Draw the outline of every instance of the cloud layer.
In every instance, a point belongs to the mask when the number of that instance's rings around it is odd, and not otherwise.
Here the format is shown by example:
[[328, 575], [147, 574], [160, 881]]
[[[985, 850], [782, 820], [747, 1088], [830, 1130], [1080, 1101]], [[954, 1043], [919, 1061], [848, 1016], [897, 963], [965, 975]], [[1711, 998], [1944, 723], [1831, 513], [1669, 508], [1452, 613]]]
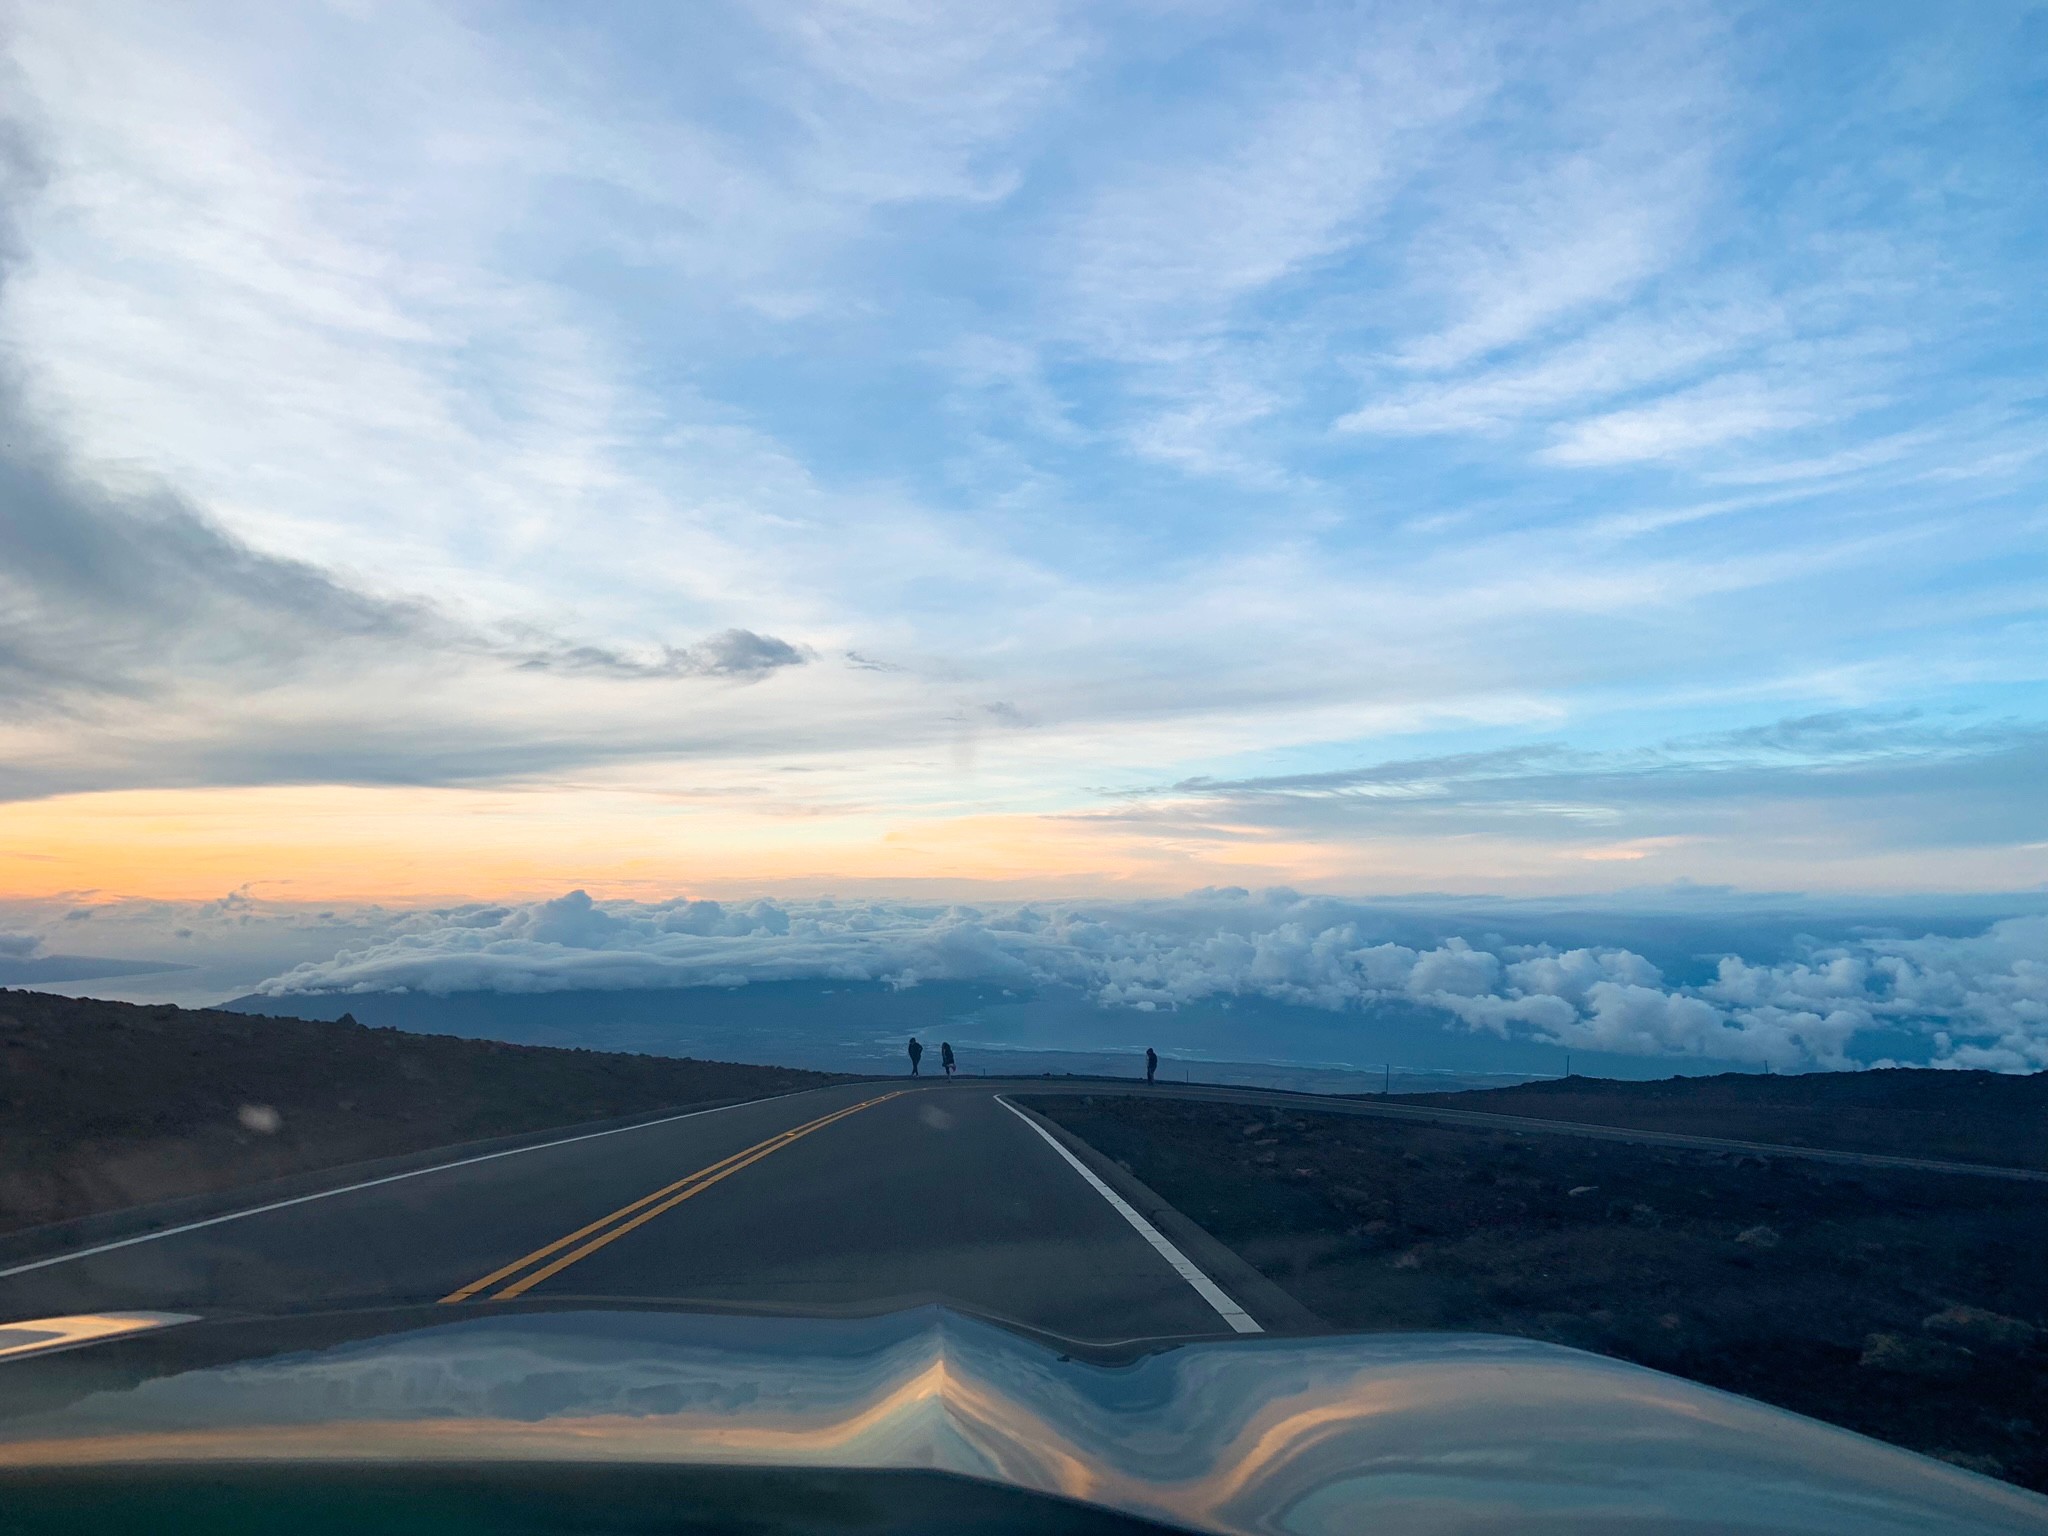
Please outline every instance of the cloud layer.
[[1481, 928], [1407, 943], [1384, 935], [1414, 925], [1383, 908], [1293, 894], [1227, 890], [1156, 902], [933, 907], [863, 901], [598, 903], [579, 890], [543, 903], [421, 912], [398, 919], [372, 942], [277, 975], [258, 990], [270, 996], [402, 990], [531, 992], [719, 986], [802, 978], [881, 981], [904, 987], [940, 980], [1079, 989], [1105, 1008], [1160, 1010], [1220, 999], [1255, 997], [1341, 1013], [1394, 1002], [1430, 1008], [1465, 1029], [1626, 1055], [1766, 1063], [1781, 1069], [1841, 1069], [1899, 1059], [2011, 1071], [2048, 1068], [2048, 914], [2005, 918], [1973, 935], [1802, 940], [1796, 957], [1762, 962], [1724, 954], [1697, 984], [1675, 984], [1646, 956], [1620, 945], [1510, 942]]

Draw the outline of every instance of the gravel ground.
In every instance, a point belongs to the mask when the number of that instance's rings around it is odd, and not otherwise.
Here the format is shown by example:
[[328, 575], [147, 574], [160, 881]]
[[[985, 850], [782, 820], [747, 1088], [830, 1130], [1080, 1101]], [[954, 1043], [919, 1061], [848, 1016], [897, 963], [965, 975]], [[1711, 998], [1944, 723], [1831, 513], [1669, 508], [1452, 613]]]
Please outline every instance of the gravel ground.
[[0, 1231], [433, 1147], [677, 1106], [759, 1096], [836, 1080], [828, 1074], [680, 1059], [522, 1046], [204, 1010], [139, 1006], [0, 989]]
[[1468, 1131], [1296, 1112], [1105, 1096], [1028, 1100], [1141, 1179], [1335, 1327], [1376, 1330], [1478, 1330], [1531, 1336], [1616, 1356], [1782, 1406], [2048, 1492], [2047, 1203], [2038, 1186], [1990, 1179], [1854, 1170], [1820, 1163], [1634, 1147], [1561, 1135]]

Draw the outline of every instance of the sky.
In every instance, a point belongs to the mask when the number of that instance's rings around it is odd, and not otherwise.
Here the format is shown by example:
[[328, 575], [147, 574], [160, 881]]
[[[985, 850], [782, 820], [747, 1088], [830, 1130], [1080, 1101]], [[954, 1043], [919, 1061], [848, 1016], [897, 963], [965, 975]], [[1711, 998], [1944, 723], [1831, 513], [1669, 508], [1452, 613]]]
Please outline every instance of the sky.
[[434, 904], [811, 900], [1148, 900], [1205, 888], [1583, 898], [1687, 889], [2037, 899], [2048, 873], [2048, 11], [2035, 4], [931, 5], [62, 4], [7, 12], [0, 101], [0, 893], [22, 934], [124, 903]]

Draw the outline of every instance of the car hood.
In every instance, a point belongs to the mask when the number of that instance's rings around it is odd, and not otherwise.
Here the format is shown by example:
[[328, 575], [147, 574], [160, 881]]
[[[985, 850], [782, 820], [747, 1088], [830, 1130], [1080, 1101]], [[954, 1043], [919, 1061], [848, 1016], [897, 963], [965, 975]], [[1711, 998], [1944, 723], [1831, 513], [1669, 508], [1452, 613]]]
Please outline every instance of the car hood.
[[225, 1363], [110, 1374], [91, 1349], [37, 1363], [30, 1394], [27, 1362], [0, 1369], [0, 1472], [177, 1463], [646, 1464], [941, 1471], [1082, 1501], [1122, 1513], [1230, 1536], [1557, 1530], [1771, 1532], [2048, 1531], [2048, 1500], [1841, 1430], [1614, 1360], [1529, 1341], [1478, 1335], [1380, 1335], [1194, 1342], [1123, 1360], [1091, 1359], [939, 1307], [874, 1318], [780, 1318], [609, 1309], [474, 1315]]

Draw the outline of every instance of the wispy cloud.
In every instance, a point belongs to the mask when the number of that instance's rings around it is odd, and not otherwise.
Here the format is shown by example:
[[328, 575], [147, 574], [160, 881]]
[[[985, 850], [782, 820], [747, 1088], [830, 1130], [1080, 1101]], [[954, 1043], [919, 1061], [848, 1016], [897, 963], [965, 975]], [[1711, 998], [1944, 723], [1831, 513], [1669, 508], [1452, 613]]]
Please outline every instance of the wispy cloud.
[[1818, 414], [1811, 392], [1778, 389], [1753, 377], [1726, 377], [1637, 406], [1578, 421], [1562, 431], [1543, 457], [1556, 464], [1579, 466], [1622, 464], [1673, 458], [1701, 449], [1787, 431], [1810, 423]]
[[1550, 421], [1596, 402], [1694, 374], [1769, 329], [1775, 317], [1740, 305], [1706, 309], [1690, 307], [1679, 313], [1656, 317], [1633, 315], [1608, 322], [1536, 356], [1447, 381], [1436, 379], [1399, 385], [1336, 421], [1338, 431], [1407, 435], [1501, 431], [1529, 421]]
[[1131, 821], [1158, 837], [1203, 835], [1204, 828], [1368, 850], [1376, 841], [1489, 837], [1597, 862], [1632, 862], [1768, 837], [1806, 848], [1913, 849], [1992, 844], [2048, 832], [2034, 786], [2048, 766], [2048, 732], [2034, 724], [1933, 718], [1914, 712], [1836, 712], [1669, 740], [1639, 749], [1592, 751], [1552, 742], [1489, 751], [1239, 779], [1201, 778], [1118, 795], [1113, 809], [1082, 813], [1108, 823]]
[[603, 646], [558, 644], [519, 655], [516, 665], [528, 670], [565, 672], [634, 679], [654, 679], [688, 677], [757, 678], [781, 668], [804, 664], [804, 654], [786, 641], [737, 628], [726, 630], [690, 647], [661, 646], [653, 655], [637, 656]]
[[1233, 319], [1236, 306], [1367, 239], [1370, 218], [1381, 212], [1429, 152], [1431, 134], [1453, 120], [1482, 92], [1483, 61], [1411, 32], [1388, 27], [1328, 39], [1341, 55], [1292, 72], [1221, 115], [1212, 103], [1189, 101], [1181, 109], [1188, 140], [1201, 151], [1160, 166], [1155, 159], [1110, 158], [1111, 170], [1088, 193], [1084, 209], [1053, 250], [1058, 282], [1069, 289], [1087, 344], [1141, 363], [1210, 340]]
[[[1878, 856], [1919, 826], [2020, 861], [2033, 825], [2010, 784], [2044, 709], [2038, 644], [2043, 324], [2028, 256], [2048, 237], [2014, 16], [1837, 25], [1828, 7], [1730, 24], [1712, 7], [1675, 1], [1580, 11], [1069, 7], [613, 6], [600, 19], [423, 5], [395, 10], [26, 10], [9, 36], [16, 257], [0, 299], [8, 357], [4, 793], [267, 783], [562, 785], [586, 775], [666, 793], [735, 785], [878, 843], [927, 818], [1088, 816], [1095, 784], [1250, 784], [1406, 762], [1496, 764], [1326, 789], [1195, 790], [1121, 807], [1109, 838], [1265, 840], [1282, 864], [1356, 853], [1396, 802], [1456, 818], [1599, 821], [1612, 866], [1693, 858], [1651, 785], [1712, 785], [1717, 806], [1806, 805], [1835, 848]], [[1827, 710], [1912, 707], [2016, 721], [2007, 747], [1747, 767], [1666, 743]]]

